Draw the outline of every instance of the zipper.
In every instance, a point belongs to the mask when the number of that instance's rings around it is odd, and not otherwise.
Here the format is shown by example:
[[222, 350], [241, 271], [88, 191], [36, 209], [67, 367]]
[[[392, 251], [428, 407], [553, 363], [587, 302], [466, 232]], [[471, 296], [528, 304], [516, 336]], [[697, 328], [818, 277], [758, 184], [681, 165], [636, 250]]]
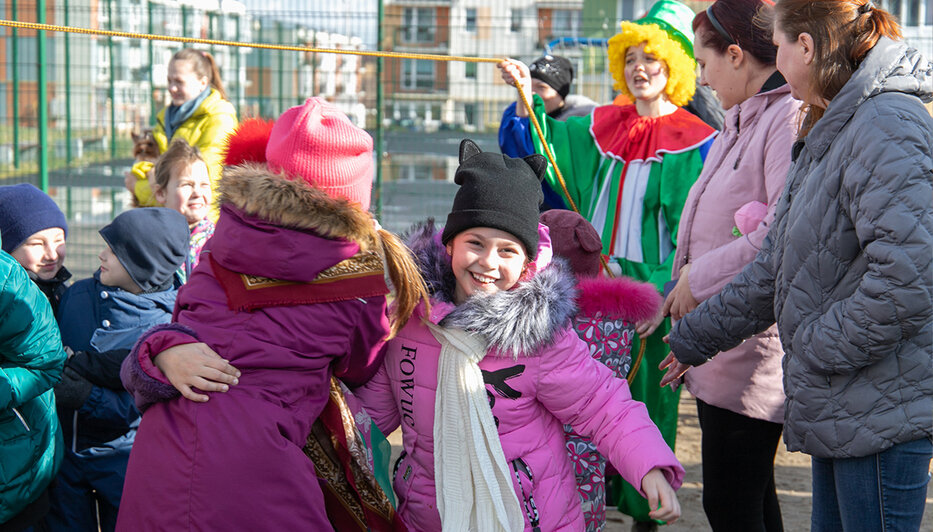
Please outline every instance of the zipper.
[[[523, 503], [526, 515], [528, 517], [532, 532], [541, 532], [540, 523], [540, 516], [533, 495], [534, 478], [531, 469], [522, 458], [517, 458], [511, 462], [521, 492], [523, 496]], [[527, 497], [525, 494], [525, 490], [520, 473], [524, 473], [527, 477], [530, 484]]]
[[77, 440], [78, 418], [78, 413], [76, 409], [73, 413], [73, 420], [72, 443], [72, 451], [77, 454]]
[[19, 412], [17, 408], [13, 407], [12, 410], [13, 412], [20, 421], [28, 433], [32, 430], [22, 414]]

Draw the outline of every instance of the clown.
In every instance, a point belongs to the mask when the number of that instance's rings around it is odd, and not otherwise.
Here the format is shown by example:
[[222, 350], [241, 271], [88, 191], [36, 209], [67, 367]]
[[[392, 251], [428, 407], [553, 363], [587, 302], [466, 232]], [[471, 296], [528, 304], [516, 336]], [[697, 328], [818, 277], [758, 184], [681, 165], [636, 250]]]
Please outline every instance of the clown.
[[[614, 87], [635, 103], [623, 106], [611, 105], [597, 107], [590, 115], [561, 122], [548, 118], [543, 101], [531, 93], [528, 67], [516, 60], [505, 60], [499, 64], [503, 79], [525, 93], [544, 132], [544, 139], [532, 135], [536, 152], [544, 155], [546, 143], [552, 152], [567, 188], [565, 192], [553, 167], [548, 169], [546, 179], [551, 186], [572, 202], [601, 235], [603, 251], [613, 272], [653, 283], [660, 292], [671, 277], [678, 224], [687, 193], [698, 175], [716, 132], [698, 118], [681, 108], [689, 102], [695, 91], [695, 62], [693, 57], [691, 24], [694, 14], [685, 4], [672, 0], [660, 0], [638, 21], [621, 23], [621, 32], [608, 41], [609, 67], [615, 81]], [[669, 351], [662, 339], [669, 329], [669, 322], [659, 315], [636, 324], [641, 341], [647, 342], [644, 358], [631, 379], [633, 397], [646, 403], [650, 414], [672, 449], [675, 441], [679, 392], [658, 387], [662, 373], [656, 368]], [[648, 522], [648, 506], [627, 484], [619, 501], [619, 509], [641, 521]], [[517, 104], [517, 114], [526, 114], [525, 107]]]

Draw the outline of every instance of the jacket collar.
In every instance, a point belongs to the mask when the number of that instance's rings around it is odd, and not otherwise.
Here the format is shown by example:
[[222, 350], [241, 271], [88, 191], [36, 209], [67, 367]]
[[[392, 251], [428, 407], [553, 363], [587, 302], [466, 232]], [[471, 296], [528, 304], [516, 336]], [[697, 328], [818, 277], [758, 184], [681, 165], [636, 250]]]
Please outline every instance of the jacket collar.
[[414, 227], [409, 233], [406, 240], [415, 257], [433, 300], [440, 302], [432, 313], [432, 321], [437, 320], [441, 326], [459, 328], [483, 336], [496, 356], [510, 356], [514, 358], [534, 355], [553, 341], [560, 330], [569, 325], [570, 320], [576, 313], [574, 279], [561, 261], [553, 261], [527, 280], [520, 283], [510, 290], [489, 295], [476, 295], [460, 305], [452, 305], [455, 281], [446, 250], [440, 239], [440, 232], [431, 220]]
[[762, 111], [773, 101], [790, 93], [790, 88], [780, 73], [776, 70], [765, 82], [759, 92], [727, 111], [725, 122], [725, 129], [735, 132], [745, 131], [752, 127], [759, 117]]

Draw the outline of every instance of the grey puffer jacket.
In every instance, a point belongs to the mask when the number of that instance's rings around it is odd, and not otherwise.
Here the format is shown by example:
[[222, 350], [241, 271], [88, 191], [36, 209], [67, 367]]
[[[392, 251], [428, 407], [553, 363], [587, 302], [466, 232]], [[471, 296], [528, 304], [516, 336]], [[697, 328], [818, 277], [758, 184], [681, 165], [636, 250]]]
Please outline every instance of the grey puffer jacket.
[[785, 425], [784, 436], [788, 449], [822, 457], [840, 458], [866, 456], [933, 433], [933, 203], [933, 120], [920, 102], [933, 100], [933, 63], [902, 43], [881, 38], [806, 137], [794, 147], [795, 157], [770, 231], [758, 256], [729, 284], [676, 324], [669, 339], [674, 353], [681, 362], [697, 365], [777, 322], [784, 350]]

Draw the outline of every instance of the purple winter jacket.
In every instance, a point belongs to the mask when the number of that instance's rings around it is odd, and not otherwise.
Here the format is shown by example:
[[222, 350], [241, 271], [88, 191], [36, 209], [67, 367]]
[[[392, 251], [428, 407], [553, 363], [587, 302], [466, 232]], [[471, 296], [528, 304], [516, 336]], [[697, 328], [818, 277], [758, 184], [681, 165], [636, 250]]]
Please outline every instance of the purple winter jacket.
[[[130, 459], [117, 526], [118, 530], [331, 530], [312, 463], [302, 450], [314, 422], [328, 399], [330, 375], [338, 374], [345, 382], [363, 384], [376, 370], [381, 360], [380, 350], [389, 329], [382, 262], [360, 247], [374, 231], [369, 214], [301, 183], [286, 181], [256, 166], [226, 169], [220, 188], [222, 209], [214, 235], [206, 245], [199, 265], [178, 295], [173, 323], [147, 332], [124, 364], [121, 378], [144, 414]], [[242, 371], [239, 384], [201, 404], [182, 398], [150, 360], [168, 346], [202, 340]], [[316, 297], [304, 284], [288, 285], [286, 293], [274, 291], [279, 279], [304, 283], [323, 278], [337, 282], [348, 272], [374, 280], [377, 290], [330, 302], [306, 303]], [[253, 290], [244, 290], [237, 306], [253, 310], [230, 310], [235, 302], [218, 266], [247, 275], [235, 278]], [[266, 296], [248, 295], [262, 293], [265, 281], [273, 288]]]
[[565, 446], [563, 423], [571, 424], [578, 433], [593, 437], [600, 451], [606, 455], [628, 481], [639, 488], [644, 474], [659, 466], [675, 490], [681, 485], [684, 470], [648, 416], [644, 404], [632, 400], [626, 381], [615, 378], [614, 372], [591, 357], [588, 347], [569, 327], [574, 311], [574, 279], [555, 262], [511, 290], [486, 297], [475, 297], [457, 307], [451, 303], [454, 287], [449, 261], [432, 223], [417, 230], [409, 244], [417, 257], [433, 297], [430, 315], [415, 315], [397, 337], [387, 342], [385, 361], [373, 379], [355, 392], [382, 431], [388, 433], [402, 426], [404, 451], [395, 467], [394, 486], [399, 499], [398, 512], [412, 530], [429, 531], [441, 530], [434, 479], [433, 424], [440, 346], [420, 319], [483, 334], [492, 347], [480, 364], [506, 460], [513, 474], [513, 484], [524, 512], [526, 530], [583, 530], [583, 518], [570, 461]]

